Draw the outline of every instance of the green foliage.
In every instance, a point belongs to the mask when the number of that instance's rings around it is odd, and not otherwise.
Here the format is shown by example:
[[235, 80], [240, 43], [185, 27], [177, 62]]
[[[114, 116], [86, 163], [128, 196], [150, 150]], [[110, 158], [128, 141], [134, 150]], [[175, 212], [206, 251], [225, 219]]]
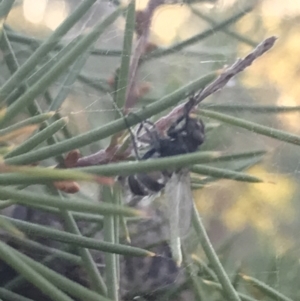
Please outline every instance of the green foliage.
[[[261, 147], [253, 148], [240, 143], [236, 149], [224, 146], [235, 143], [235, 135], [226, 133], [227, 125], [237, 127], [245, 141], [254, 133], [282, 142], [299, 146], [300, 136], [283, 129], [275, 129], [270, 125], [262, 125], [255, 114], [291, 112], [299, 110], [299, 106], [289, 107], [272, 105], [242, 104], [235, 99], [235, 103], [201, 104], [196, 113], [205, 118], [207, 141], [200, 152], [185, 155], [131, 163], [122, 152], [116, 160], [113, 156], [106, 160], [73, 169], [67, 165], [68, 157], [77, 147], [84, 153], [91, 144], [109, 137], [109, 145], [100, 152], [103, 156], [111, 154], [118, 145], [122, 151], [122, 138], [125, 130], [148, 118], [158, 119], [168, 114], [172, 108], [185, 100], [188, 95], [204, 88], [220, 74], [215, 65], [201, 71], [195, 63], [194, 75], [186, 79], [184, 74], [170, 74], [160, 88], [165, 93], [155, 93], [149, 100], [141, 94], [134, 95], [133, 91], [138, 90], [143, 74], [152, 68], [164, 72], [159, 60], [178, 59], [182, 53], [188, 58], [187, 47], [199, 43], [216, 48], [214, 37], [222, 32], [229, 36], [229, 45], [236, 56], [239, 43], [252, 47], [256, 44], [245, 34], [239, 33], [234, 25], [255, 8], [256, 3], [228, 16], [225, 11], [223, 21], [216, 22], [214, 16], [209, 17], [192, 7], [190, 11], [213, 26], [191, 37], [165, 48], [158, 47], [146, 53], [151, 18], [145, 24], [140, 20], [141, 12], [136, 10], [134, 0], [124, 7], [114, 2], [110, 7], [110, 11], [88, 31], [80, 35], [67, 44], [63, 38], [93, 7], [95, 0], [83, 0], [63, 23], [44, 41], [21, 34], [8, 27], [4, 21], [12, 8], [14, 1], [3, 0], [0, 5], [0, 14], [3, 18], [0, 47], [4, 55], [5, 68], [12, 74], [5, 77], [0, 88], [0, 137], [2, 161], [0, 165], [0, 208], [3, 213], [0, 224], [4, 239], [0, 243], [0, 264], [10, 266], [16, 273], [13, 279], [1, 282], [0, 297], [4, 300], [38, 300], [33, 297], [21, 296], [18, 291], [25, 279], [51, 300], [119, 300], [119, 281], [123, 276], [120, 266], [122, 259], [119, 255], [139, 257], [150, 259], [157, 255], [148, 248], [130, 245], [127, 240], [140, 233], [131, 233], [126, 224], [149, 217], [144, 212], [124, 205], [120, 197], [118, 184], [104, 178], [173, 168], [189, 167], [192, 173], [192, 186], [197, 194], [202, 194], [206, 188], [227, 179], [252, 185], [262, 185], [270, 181], [260, 174], [254, 175], [248, 173], [249, 168], [260, 163], [271, 152]], [[289, 282], [277, 288], [275, 283], [266, 279], [259, 280], [262, 270], [251, 261], [264, 262], [259, 246], [250, 250], [236, 250], [235, 244], [237, 239], [223, 239], [223, 246], [218, 249], [210, 241], [202, 214], [200, 201], [196, 198], [192, 216], [194, 232], [183, 247], [183, 268], [186, 274], [185, 281], [176, 287], [162, 289], [158, 300], [175, 300], [183, 290], [193, 291], [197, 300], [259, 300], [263, 298], [287, 301], [300, 296], [300, 291], [296, 281], [299, 277], [299, 270], [290, 263], [281, 265], [279, 272], [288, 274]], [[77, 81], [97, 92], [97, 97], [109, 94], [117, 109], [108, 123], [100, 121], [89, 129], [76, 133], [60, 109], [67, 105]], [[7, 215], [6, 211], [16, 204], [58, 216], [63, 220], [63, 229], [54, 229], [29, 221], [23, 221]], [[124, 37], [121, 50], [97, 48], [97, 39], [121, 29], [111, 29], [119, 19], [125, 20]], [[50, 266], [57, 257], [64, 264], [75, 264], [83, 270], [84, 284], [78, 283], [68, 275], [62, 275]], [[100, 66], [113, 58], [115, 70], [100, 80], [83, 70], [91, 56]], [[95, 189], [90, 193], [80, 191], [75, 195], [65, 193], [59, 186], [61, 182], [75, 185], [73, 181], [87, 182], [101, 187], [100, 197], [95, 200]], [[18, 51], [22, 45], [30, 46], [30, 54], [21, 64]], [[180, 78], [170, 94], [165, 91], [173, 76]], [[100, 268], [92, 249], [104, 256], [104, 267]], [[46, 253], [43, 259], [31, 258], [30, 253], [23, 250]], [[269, 248], [266, 259], [270, 261], [278, 255], [276, 249]], [[33, 240], [37, 237], [55, 242], [53, 247]], [[135, 108], [134, 114], [120, 116], [123, 109]], [[108, 76], [112, 76], [119, 69], [113, 85], [107, 84]], [[243, 252], [252, 259], [235, 268], [238, 260], [246, 261]], [[11, 142], [23, 134], [29, 136], [24, 141]], [[295, 256], [287, 256], [295, 265], [299, 263]], [[5, 270], [0, 267], [0, 278], [5, 279]], [[54, 86], [62, 82], [54, 97]], [[128, 291], [128, 296], [135, 296], [140, 292]], [[274, 273], [270, 267], [265, 267], [265, 273]], [[217, 120], [220, 124], [211, 124], [210, 120]], [[139, 24], [142, 32], [134, 31]], [[217, 55], [211, 58], [217, 62]], [[104, 105], [99, 110], [106, 111]], [[244, 119], [243, 112], [249, 115]], [[98, 233], [104, 234], [99, 239]]]

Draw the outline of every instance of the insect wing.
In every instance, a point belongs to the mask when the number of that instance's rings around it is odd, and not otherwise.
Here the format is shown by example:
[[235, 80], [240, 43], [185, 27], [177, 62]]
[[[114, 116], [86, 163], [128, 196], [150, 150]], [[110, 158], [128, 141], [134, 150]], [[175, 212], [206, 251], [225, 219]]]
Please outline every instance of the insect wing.
[[169, 233], [170, 245], [172, 252], [173, 259], [176, 261], [178, 266], [180, 266], [182, 260], [181, 247], [181, 240], [186, 236], [190, 226], [191, 222], [191, 215], [193, 203], [192, 194], [190, 186], [190, 177], [188, 171], [184, 170], [176, 173], [173, 173], [170, 179], [166, 184], [165, 191], [167, 210], [167, 215], [169, 222]]

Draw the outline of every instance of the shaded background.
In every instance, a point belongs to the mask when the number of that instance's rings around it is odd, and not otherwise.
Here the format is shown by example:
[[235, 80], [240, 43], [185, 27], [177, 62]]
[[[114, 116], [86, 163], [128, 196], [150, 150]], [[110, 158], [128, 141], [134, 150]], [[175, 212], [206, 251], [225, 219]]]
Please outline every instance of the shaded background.
[[[152, 21], [150, 41], [159, 47], [167, 47], [190, 38], [201, 32], [211, 31], [208, 37], [173, 54], [145, 62], [139, 70], [139, 81], [150, 90], [141, 101], [141, 106], [159, 98], [201, 75], [231, 64], [238, 57], [243, 57], [259, 42], [272, 35], [280, 37], [274, 48], [243, 73], [229, 83], [224, 89], [205, 100], [203, 105], [234, 104], [226, 113], [300, 135], [299, 112], [263, 113], [239, 110], [236, 105], [259, 105], [300, 106], [300, 57], [300, 0], [267, 0], [255, 1], [223, 0], [161, 6], [156, 12]], [[262, 149], [268, 151], [263, 161], [250, 169], [250, 173], [266, 180], [264, 184], [249, 184], [225, 180], [219, 181], [195, 192], [195, 199], [213, 243], [224, 248], [229, 266], [251, 267], [258, 278], [264, 280], [273, 278], [278, 291], [289, 292], [291, 281], [299, 271], [299, 188], [299, 147], [223, 124], [215, 131], [211, 132], [202, 149], [211, 150], [245, 151]], [[71, 93], [61, 109], [61, 114], [70, 117], [69, 129], [73, 136], [99, 126], [113, 119], [115, 115], [111, 99], [107, 93], [110, 89], [109, 82], [120, 62], [119, 58], [123, 37], [124, 21], [120, 19], [101, 37], [95, 47], [99, 51], [90, 56]], [[32, 53], [32, 38], [42, 39], [48, 36], [81, 1], [72, 0], [26, 0], [20, 1], [10, 13], [7, 23], [14, 31], [14, 48], [20, 63]], [[114, 3], [99, 1], [87, 15], [64, 39], [65, 44], [87, 31], [102, 17], [114, 9]], [[214, 30], [214, 22], [219, 23], [253, 6], [252, 10], [238, 21], [224, 30]], [[82, 154], [89, 154], [107, 145], [109, 140], [103, 140], [82, 149]], [[9, 77], [2, 55], [0, 62], [0, 85]], [[83, 191], [90, 195], [96, 195], [96, 186], [83, 186]], [[53, 95], [63, 84], [63, 78], [59, 78], [50, 91]], [[137, 1], [137, 9], [143, 9], [148, 1]], [[45, 100], [41, 97], [39, 102], [45, 105]], [[230, 240], [230, 251], [225, 245]]]

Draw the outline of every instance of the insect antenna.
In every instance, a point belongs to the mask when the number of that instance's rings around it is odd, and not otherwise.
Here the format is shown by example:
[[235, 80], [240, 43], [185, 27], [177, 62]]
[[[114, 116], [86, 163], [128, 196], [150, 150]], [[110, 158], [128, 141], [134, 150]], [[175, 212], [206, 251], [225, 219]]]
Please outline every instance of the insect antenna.
[[185, 117], [189, 115], [189, 114], [192, 110], [197, 104], [197, 100], [201, 94], [204, 89], [202, 89], [197, 93], [191, 93], [188, 100], [184, 106], [184, 111], [183, 116]]

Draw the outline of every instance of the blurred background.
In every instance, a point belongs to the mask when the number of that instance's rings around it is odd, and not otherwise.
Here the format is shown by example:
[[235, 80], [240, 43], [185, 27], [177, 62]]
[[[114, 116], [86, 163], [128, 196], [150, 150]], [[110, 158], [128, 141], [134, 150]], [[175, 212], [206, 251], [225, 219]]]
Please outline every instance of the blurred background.
[[[224, 89], [205, 100], [202, 105], [213, 108], [215, 104], [230, 105], [222, 112], [244, 119], [300, 135], [299, 119], [300, 97], [300, 0], [271, 0], [249, 1], [236, 0], [202, 1], [191, 0], [187, 3], [163, 5], [155, 13], [152, 21], [150, 41], [157, 47], [166, 48], [186, 40], [202, 32], [207, 32], [206, 37], [180, 50], [161, 57], [145, 60], [139, 71], [139, 80], [146, 88], [147, 92], [140, 101], [140, 107], [157, 99], [200, 76], [233, 63], [239, 57], [243, 57], [265, 38], [275, 35], [279, 38], [275, 47], [227, 85]], [[195, 192], [195, 200], [213, 243], [227, 252], [226, 261], [233, 262], [232, 267], [239, 265], [253, 267], [254, 275], [264, 280], [273, 281], [279, 291], [288, 292], [292, 281], [300, 273], [299, 256], [300, 246], [299, 229], [300, 225], [299, 178], [300, 164], [299, 147], [221, 123], [218, 129], [209, 133], [208, 138], [202, 149], [240, 152], [254, 150], [266, 150], [267, 154], [262, 161], [250, 168], [248, 172], [265, 180], [265, 184], [251, 184], [226, 180], [216, 181]], [[124, 19], [120, 19], [101, 36], [67, 99], [60, 110], [61, 114], [70, 118], [69, 131], [73, 136], [106, 123], [114, 118], [115, 114], [109, 94], [111, 80], [120, 63], [124, 26]], [[7, 24], [10, 28], [8, 34], [21, 64], [30, 54], [35, 46], [34, 42], [46, 38], [74, 9], [82, 0], [26, 0], [17, 2], [8, 17]], [[101, 17], [114, 10], [117, 1], [98, 1], [93, 8], [68, 34], [64, 40], [65, 44], [88, 31]], [[84, 155], [90, 154], [106, 146], [109, 140], [99, 141], [81, 150]], [[243, 12], [244, 16], [225, 28], [214, 29], [215, 25]], [[254, 110], [255, 106], [294, 106], [296, 110]], [[10, 76], [0, 53], [0, 85]], [[54, 94], [64, 84], [61, 77], [49, 92]], [[148, 0], [137, 0], [137, 9], [145, 9]], [[96, 194], [94, 187], [88, 186], [85, 191], [91, 195]], [[243, 109], [243, 106], [252, 106], [252, 109]], [[230, 242], [230, 249], [225, 245]]]

